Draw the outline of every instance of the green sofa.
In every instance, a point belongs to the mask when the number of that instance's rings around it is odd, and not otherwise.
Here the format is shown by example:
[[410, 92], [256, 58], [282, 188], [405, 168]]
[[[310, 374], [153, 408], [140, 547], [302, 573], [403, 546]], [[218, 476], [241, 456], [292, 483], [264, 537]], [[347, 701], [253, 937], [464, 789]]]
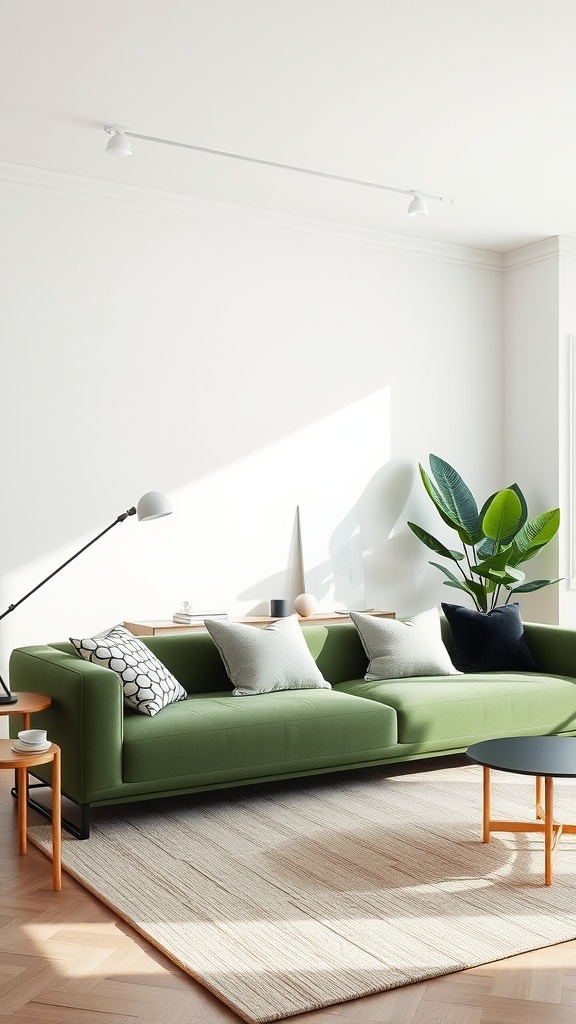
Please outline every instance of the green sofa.
[[[34, 715], [33, 725], [47, 729], [49, 737], [62, 747], [62, 793], [79, 806], [77, 836], [88, 837], [90, 807], [182, 794], [462, 752], [479, 740], [505, 735], [576, 734], [576, 631], [543, 624], [525, 624], [527, 642], [541, 673], [491, 673], [364, 681], [367, 659], [354, 624], [302, 625], [306, 642], [331, 689], [282, 691], [243, 697], [232, 696], [232, 689], [216, 646], [208, 632], [141, 638], [186, 688], [188, 699], [169, 705], [152, 718], [124, 707], [120, 680], [113, 671], [82, 660], [68, 643], [16, 648], [10, 658], [11, 689], [46, 694], [52, 698], [50, 709]], [[451, 634], [446, 622], [442, 620], [444, 642], [451, 652]], [[10, 719], [11, 736], [21, 727], [17, 718]]]

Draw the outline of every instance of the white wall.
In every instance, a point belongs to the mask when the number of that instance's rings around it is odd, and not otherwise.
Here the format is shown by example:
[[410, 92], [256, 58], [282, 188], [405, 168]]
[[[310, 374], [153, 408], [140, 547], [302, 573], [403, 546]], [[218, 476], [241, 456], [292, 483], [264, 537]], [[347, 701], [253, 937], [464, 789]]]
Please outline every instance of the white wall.
[[[561, 578], [561, 583], [522, 597], [523, 618], [572, 626], [576, 625], [576, 591], [570, 588], [571, 567], [575, 565], [573, 549], [576, 531], [570, 517], [576, 512], [574, 491], [576, 466], [571, 468], [571, 444], [576, 444], [576, 437], [571, 438], [569, 337], [576, 334], [576, 242], [572, 239], [555, 237], [507, 254], [505, 276], [505, 340], [506, 362], [505, 423], [506, 452], [505, 471], [509, 481], [513, 478], [525, 489], [531, 515], [559, 506], [561, 514], [561, 524], [557, 539], [530, 566], [530, 578]], [[576, 385], [572, 397], [576, 401]]]
[[563, 526], [560, 537], [559, 552], [559, 574], [567, 578], [560, 588], [560, 622], [564, 625], [574, 628], [576, 624], [576, 297], [576, 243], [574, 239], [562, 238], [560, 249], [559, 290], [559, 360], [558, 367], [559, 459], [559, 488], [560, 506], [563, 511]]
[[[299, 585], [295, 567], [294, 530], [296, 504], [335, 492], [344, 506], [359, 506], [364, 533], [367, 604], [411, 614], [450, 595], [405, 523], [408, 517], [441, 534], [439, 523], [417, 476], [417, 465], [433, 451], [452, 462], [482, 498], [502, 482], [502, 300], [499, 258], [490, 254], [289, 219], [48, 173], [0, 168], [3, 381], [2, 398], [1, 607], [16, 600], [150, 488], [167, 493], [176, 514], [148, 525], [125, 521], [4, 620], [0, 627], [1, 670], [13, 646], [96, 632], [125, 618], [168, 618], [183, 599], [240, 614], [267, 610], [269, 597], [295, 595]], [[376, 471], [370, 414], [382, 394], [381, 454]], [[358, 464], [371, 474], [362, 481]]]
[[[546, 243], [525, 247], [507, 255], [505, 277], [505, 372], [504, 413], [505, 485], [516, 481], [525, 494], [530, 516], [559, 506], [558, 393], [559, 268], [557, 239], [549, 239]], [[532, 594], [522, 595], [521, 603], [524, 620], [559, 622], [560, 585], [545, 588]], [[558, 571], [558, 544], [554, 541], [526, 570], [528, 578], [555, 578], [564, 574]]]

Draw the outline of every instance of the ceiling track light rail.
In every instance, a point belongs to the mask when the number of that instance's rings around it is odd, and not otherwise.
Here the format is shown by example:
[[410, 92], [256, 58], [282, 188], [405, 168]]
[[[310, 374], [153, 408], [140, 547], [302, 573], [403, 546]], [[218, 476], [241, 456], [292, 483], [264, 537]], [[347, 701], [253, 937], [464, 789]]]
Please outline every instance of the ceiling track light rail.
[[187, 143], [155, 137], [133, 132], [119, 126], [105, 126], [104, 130], [110, 137], [106, 147], [106, 155], [118, 158], [126, 158], [132, 156], [132, 149], [129, 139], [135, 139], [162, 145], [177, 147], [205, 154], [273, 168], [384, 191], [412, 196], [406, 215], [413, 218], [428, 216], [427, 200], [454, 205], [454, 199], [449, 200], [442, 196], [433, 195], [416, 189], [406, 189], [302, 167]]

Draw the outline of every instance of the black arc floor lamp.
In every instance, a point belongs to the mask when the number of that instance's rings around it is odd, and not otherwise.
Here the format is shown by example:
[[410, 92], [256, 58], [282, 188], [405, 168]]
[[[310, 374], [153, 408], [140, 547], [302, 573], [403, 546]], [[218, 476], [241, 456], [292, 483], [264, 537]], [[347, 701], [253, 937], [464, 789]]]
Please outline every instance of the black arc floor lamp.
[[[4, 618], [81, 554], [95, 543], [116, 525], [123, 522], [130, 516], [137, 515], [139, 521], [144, 521], [156, 519], [171, 514], [172, 509], [167, 498], [159, 492], [151, 491], [144, 494], [139, 500], [137, 505], [120, 514], [114, 521], [29, 591], [17, 601], [9, 605], [7, 609], [0, 615], [0, 620]], [[0, 684], [4, 693], [0, 693], [0, 705], [14, 704], [19, 699], [11, 693], [0, 674]]]

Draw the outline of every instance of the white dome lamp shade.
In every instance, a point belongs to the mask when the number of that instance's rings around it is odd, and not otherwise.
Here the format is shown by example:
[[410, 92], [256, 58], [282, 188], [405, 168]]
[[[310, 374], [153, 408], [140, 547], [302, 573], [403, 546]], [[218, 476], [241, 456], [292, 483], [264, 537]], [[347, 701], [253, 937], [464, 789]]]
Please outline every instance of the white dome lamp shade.
[[137, 504], [137, 515], [139, 521], [145, 521], [152, 520], [172, 514], [172, 509], [168, 500], [164, 495], [157, 491], [151, 491], [144, 494], [139, 500]]
[[112, 129], [105, 129], [110, 135], [105, 152], [107, 156], [117, 158], [126, 158], [132, 156], [132, 149], [129, 139], [123, 133], [121, 129]]
[[415, 193], [408, 207], [407, 216], [414, 219], [428, 216], [429, 212], [428, 208], [422, 197]]

